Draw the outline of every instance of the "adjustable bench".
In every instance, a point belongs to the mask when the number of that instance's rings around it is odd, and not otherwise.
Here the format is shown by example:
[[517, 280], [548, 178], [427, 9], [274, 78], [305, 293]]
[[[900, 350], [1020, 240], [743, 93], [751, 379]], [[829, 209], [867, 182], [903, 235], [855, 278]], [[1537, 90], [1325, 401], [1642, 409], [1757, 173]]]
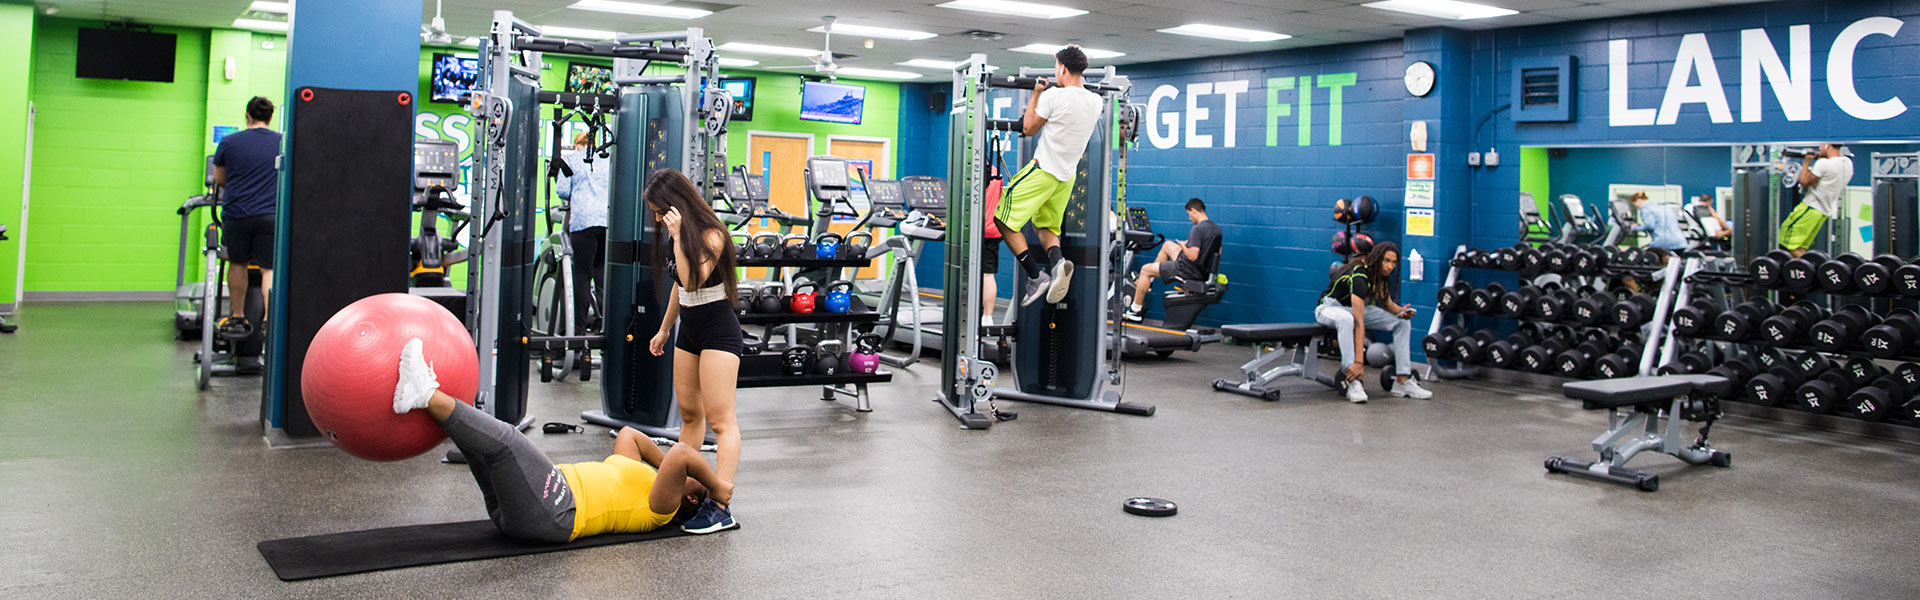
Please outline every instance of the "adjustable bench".
[[[1626, 463], [1641, 452], [1650, 451], [1668, 454], [1690, 464], [1710, 464], [1720, 467], [1730, 466], [1731, 454], [1712, 449], [1707, 440], [1709, 429], [1720, 413], [1719, 396], [1729, 390], [1731, 383], [1725, 378], [1713, 375], [1669, 375], [1574, 382], [1565, 384], [1562, 391], [1567, 397], [1581, 400], [1584, 410], [1609, 410], [1610, 428], [1592, 443], [1600, 459], [1591, 463], [1553, 456], [1545, 464], [1548, 473], [1563, 473], [1615, 483], [1633, 485], [1644, 491], [1658, 490], [1658, 476], [1625, 467]], [[1691, 445], [1683, 446], [1682, 422], [1703, 422], [1698, 439]], [[1620, 409], [1630, 409], [1630, 415], [1623, 418]]]
[[1334, 379], [1320, 368], [1317, 360], [1319, 339], [1334, 333], [1331, 328], [1315, 323], [1230, 324], [1219, 329], [1221, 333], [1240, 342], [1257, 344], [1255, 358], [1241, 366], [1242, 380], [1216, 379], [1213, 383], [1214, 390], [1225, 391], [1271, 400], [1279, 400], [1282, 395], [1275, 382], [1282, 378], [1295, 376], [1338, 389]]

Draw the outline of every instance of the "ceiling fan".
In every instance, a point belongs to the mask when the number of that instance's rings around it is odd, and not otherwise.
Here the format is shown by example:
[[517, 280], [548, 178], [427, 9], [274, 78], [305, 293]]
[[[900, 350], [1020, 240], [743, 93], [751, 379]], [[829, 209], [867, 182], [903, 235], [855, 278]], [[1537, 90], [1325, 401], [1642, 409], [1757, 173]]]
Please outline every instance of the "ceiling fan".
[[856, 55], [832, 52], [831, 45], [834, 24], [836, 20], [836, 16], [822, 16], [823, 30], [825, 38], [822, 52], [813, 56], [811, 65], [772, 66], [763, 68], [778, 70], [810, 70], [831, 80], [835, 78], [840, 67], [837, 60], [850, 60], [857, 59]]
[[441, 13], [441, 0], [436, 0], [436, 13], [429, 25], [423, 25], [421, 29], [422, 44], [433, 45], [449, 45], [453, 44], [453, 38], [447, 31]]

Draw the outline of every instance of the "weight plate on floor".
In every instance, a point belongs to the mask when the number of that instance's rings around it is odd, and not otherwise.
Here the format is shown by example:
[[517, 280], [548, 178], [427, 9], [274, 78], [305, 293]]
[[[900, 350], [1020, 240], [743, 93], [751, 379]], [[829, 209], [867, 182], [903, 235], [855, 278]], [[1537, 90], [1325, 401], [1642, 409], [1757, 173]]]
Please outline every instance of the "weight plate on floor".
[[1175, 503], [1162, 499], [1146, 497], [1137, 497], [1126, 500], [1123, 506], [1123, 510], [1130, 514], [1155, 517], [1171, 516], [1177, 513], [1177, 507]]

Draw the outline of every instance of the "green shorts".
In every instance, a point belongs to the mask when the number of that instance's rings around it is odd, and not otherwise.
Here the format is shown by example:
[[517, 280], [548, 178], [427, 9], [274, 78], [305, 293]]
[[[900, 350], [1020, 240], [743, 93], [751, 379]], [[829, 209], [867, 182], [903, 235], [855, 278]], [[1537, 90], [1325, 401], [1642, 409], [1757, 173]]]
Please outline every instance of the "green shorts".
[[994, 218], [1006, 226], [1001, 232], [1019, 232], [1030, 220], [1036, 228], [1049, 230], [1057, 234], [1060, 232], [1065, 208], [1074, 187], [1074, 180], [1061, 181], [1039, 167], [1037, 161], [1031, 161], [1007, 184]]
[[1795, 207], [1782, 222], [1777, 238], [1780, 247], [1789, 250], [1804, 250], [1814, 245], [1821, 229], [1827, 221], [1827, 217], [1807, 204], [1803, 203]]

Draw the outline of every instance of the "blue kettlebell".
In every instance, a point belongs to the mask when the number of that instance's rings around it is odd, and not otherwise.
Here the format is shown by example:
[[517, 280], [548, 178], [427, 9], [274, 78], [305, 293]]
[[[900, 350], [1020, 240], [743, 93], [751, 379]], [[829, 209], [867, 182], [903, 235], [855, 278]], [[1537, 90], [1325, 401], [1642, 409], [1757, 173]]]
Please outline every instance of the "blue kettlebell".
[[814, 258], [821, 259], [837, 259], [843, 237], [839, 234], [829, 232], [819, 234], [816, 238], [814, 245]]
[[846, 280], [835, 280], [824, 287], [825, 291], [822, 295], [821, 304], [828, 313], [846, 313], [851, 310], [853, 297], [853, 282]]

